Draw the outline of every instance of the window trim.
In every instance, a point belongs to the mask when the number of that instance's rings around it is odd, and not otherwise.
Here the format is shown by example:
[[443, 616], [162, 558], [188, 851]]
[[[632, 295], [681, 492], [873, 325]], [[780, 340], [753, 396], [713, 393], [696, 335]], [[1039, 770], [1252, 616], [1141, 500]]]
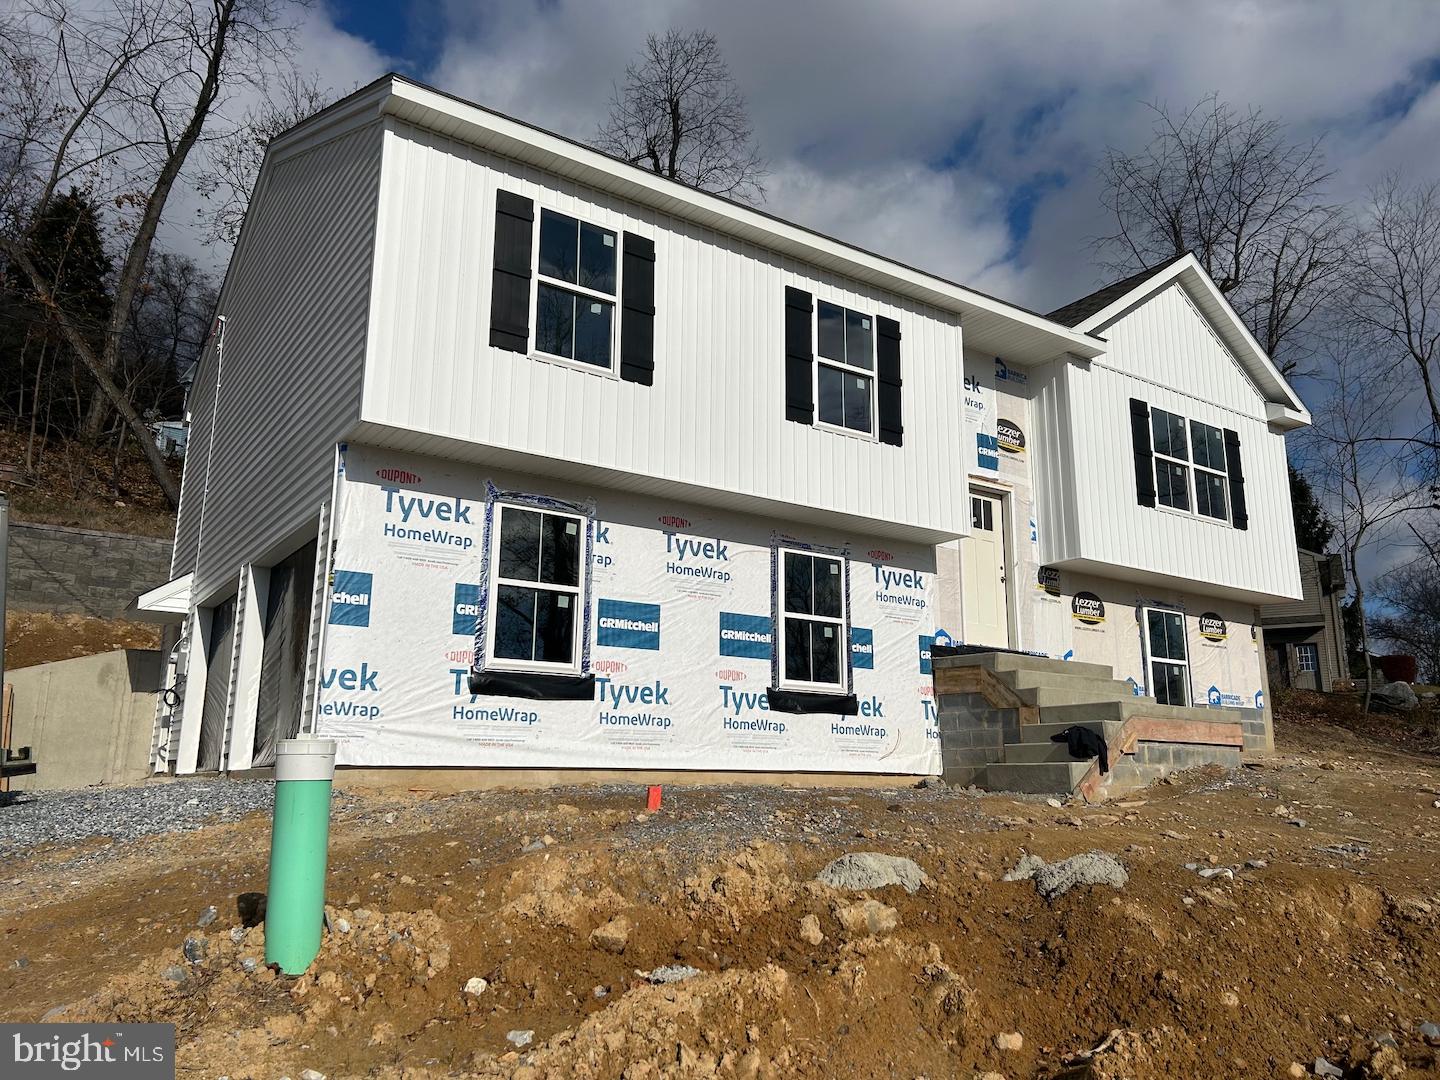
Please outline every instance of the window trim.
[[[532, 505], [519, 501], [497, 499], [492, 503], [493, 513], [486, 579], [485, 671], [502, 671], [579, 676], [584, 674], [585, 637], [588, 624], [589, 519], [583, 513]], [[501, 658], [495, 656], [495, 629], [498, 612], [498, 588], [503, 585], [570, 593], [577, 598], [573, 625], [572, 663]], [[578, 522], [581, 530], [577, 586], [571, 586], [504, 578], [499, 574], [499, 554], [504, 514], [507, 509], [571, 518]]]
[[[776, 620], [774, 646], [776, 660], [775, 687], [780, 690], [846, 695], [851, 693], [850, 614], [848, 557], [837, 553], [794, 546], [780, 546], [775, 549], [776, 591]], [[832, 683], [786, 679], [786, 632], [785, 621], [788, 616], [806, 621], [837, 625], [840, 632], [839, 653], [839, 682]], [[784, 583], [784, 561], [787, 553], [810, 559], [824, 559], [837, 562], [840, 566], [841, 582], [841, 613], [839, 618], [788, 612], [785, 606]]]
[[[878, 442], [878, 404], [878, 317], [873, 313], [848, 308], [845, 304], [821, 298], [817, 293], [812, 300], [811, 323], [813, 366], [811, 378], [814, 407], [813, 426], [826, 431], [845, 435], [870, 442]], [[822, 365], [843, 373], [847, 372], [866, 377], [869, 381], [870, 429], [866, 431], [830, 423], [821, 419], [820, 388], [820, 369]], [[868, 370], [851, 364], [847, 360], [837, 360], [822, 355], [820, 349], [819, 308], [823, 304], [838, 308], [843, 312], [859, 315], [870, 319], [871, 366]]]
[[[1300, 642], [1295, 645], [1296, 653], [1296, 667], [1297, 673], [1308, 674], [1318, 674], [1320, 665], [1319, 647], [1317, 643], [1311, 642]], [[1306, 667], [1301, 657], [1313, 657], [1313, 666]]]
[[[537, 202], [532, 228], [532, 244], [531, 267], [534, 285], [531, 290], [528, 353], [531, 357], [574, 370], [619, 379], [620, 326], [622, 314], [623, 280], [623, 229], [598, 223], [581, 215]], [[577, 295], [610, 304], [612, 309], [610, 336], [610, 363], [603, 367], [542, 350], [538, 346], [539, 315], [538, 311], [540, 290], [545, 285]], [[581, 285], [549, 277], [540, 271], [540, 238], [543, 215], [548, 212], [577, 220], [577, 256], [578, 260], [579, 226], [587, 224], [615, 235], [615, 294], [609, 295]]]
[[[1195, 699], [1193, 689], [1192, 669], [1189, 651], [1188, 629], [1184, 611], [1172, 608], [1146, 605], [1142, 610], [1142, 644], [1149, 695], [1159, 703], [1171, 705], [1175, 703], [1160, 703], [1155, 694], [1154, 664], [1159, 663], [1184, 667], [1184, 690], [1186, 699], [1182, 707], [1193, 707]], [[1179, 617], [1181, 625], [1181, 639], [1185, 652], [1185, 660], [1177, 660], [1167, 657], [1155, 658], [1151, 651], [1149, 621], [1151, 613]]]

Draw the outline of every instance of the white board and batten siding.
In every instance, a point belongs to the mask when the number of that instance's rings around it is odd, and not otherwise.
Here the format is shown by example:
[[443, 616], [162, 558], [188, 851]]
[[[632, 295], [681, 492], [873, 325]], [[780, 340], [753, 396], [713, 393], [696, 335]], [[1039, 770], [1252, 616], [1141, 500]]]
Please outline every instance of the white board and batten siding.
[[[1043, 524], [1040, 537], [1042, 562], [1141, 577], [1212, 586], [1255, 602], [1300, 596], [1284, 439], [1267, 425], [1266, 400], [1177, 284], [1172, 284], [1093, 332], [1107, 339], [1108, 351], [1097, 361], [1047, 364], [1032, 381], [1036, 411], [1037, 483]], [[1249, 521], [1246, 531], [1194, 514], [1141, 506], [1137, 501], [1129, 406], [1131, 397], [1192, 420], [1236, 431], [1240, 441]]]
[[[218, 358], [213, 340], [204, 354], [190, 401], [191, 428], [172, 570], [177, 574], [197, 570], [192, 595], [197, 603], [208, 603], [234, 589], [240, 566], [253, 560], [286, 556], [274, 546], [313, 526], [332, 484], [334, 445], [358, 420], [372, 272], [375, 217], [381, 165], [381, 124], [378, 120], [334, 137], [308, 141], [266, 165], [223, 287], [218, 311], [226, 316], [223, 368], [211, 431]], [[207, 462], [209, 489], [204, 508], [203, 544], [198, 540]]]
[[[425, 450], [427, 435], [482, 456], [484, 448], [586, 467], [636, 490], [713, 493], [717, 505], [747, 498], [870, 521], [886, 531], [910, 529], [955, 536], [967, 530], [959, 487], [936, 483], [931, 462], [955, 459], [963, 444], [959, 413], [963, 382], [959, 317], [821, 272], [754, 246], [390, 118], [387, 124], [363, 413], [368, 439], [372, 425], [395, 433], [391, 445]], [[488, 345], [496, 195], [501, 189], [534, 200], [537, 217], [546, 207], [609, 229], [651, 237], [656, 247], [654, 386], [643, 386]], [[904, 444], [900, 448], [785, 420], [784, 303], [786, 286], [901, 324]]]

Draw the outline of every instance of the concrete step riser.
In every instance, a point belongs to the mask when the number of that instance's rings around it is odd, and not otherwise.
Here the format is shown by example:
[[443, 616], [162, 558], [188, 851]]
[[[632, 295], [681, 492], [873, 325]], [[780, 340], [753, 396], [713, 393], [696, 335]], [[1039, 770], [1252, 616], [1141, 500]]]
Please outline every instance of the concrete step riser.
[[1222, 723], [1238, 723], [1245, 716], [1240, 710], [1203, 707], [1180, 707], [1156, 704], [1152, 697], [1131, 697], [1126, 699], [1107, 702], [1054, 706], [1042, 711], [1043, 722], [1080, 723], [1123, 720], [1131, 716], [1141, 716], [1150, 718]]
[[984, 778], [986, 787], [990, 790], [1040, 794], [1067, 794], [1073, 791], [1088, 770], [1090, 764], [1081, 762], [1057, 763], [993, 764], [987, 767]]
[[1102, 734], [1108, 743], [1118, 734], [1122, 726], [1120, 722], [1089, 722], [1079, 723], [1072, 721], [1061, 723], [1046, 722], [1030, 725], [1022, 725], [1020, 729], [1022, 743], [1049, 743], [1052, 736], [1061, 732], [1071, 726], [1083, 726]]
[[1019, 690], [1029, 688], [1070, 688], [1074, 687], [1103, 688], [1114, 698], [1133, 696], [1131, 685], [1123, 680], [1096, 677], [1069, 672], [1013, 670], [996, 673], [999, 678], [1013, 689]]
[[[1092, 704], [1113, 702], [1120, 699], [1121, 692], [1108, 687], [1075, 686], [1077, 687], [1048, 687], [1022, 688], [1015, 691], [1024, 703], [1045, 709], [1080, 704]], [[1127, 686], [1123, 692], [1126, 697], [1133, 697]]]
[[1004, 764], [1053, 763], [1067, 763], [1081, 761], [1070, 756], [1066, 743], [1045, 742], [1027, 742], [1006, 744], [1004, 748]]
[[1021, 671], [1041, 671], [1053, 673], [1068, 673], [1076, 676], [1109, 680], [1114, 678], [1112, 668], [1102, 665], [1060, 660], [1012, 653], [983, 653], [952, 657], [937, 657], [932, 661], [936, 671], [951, 667], [984, 667], [996, 672]]

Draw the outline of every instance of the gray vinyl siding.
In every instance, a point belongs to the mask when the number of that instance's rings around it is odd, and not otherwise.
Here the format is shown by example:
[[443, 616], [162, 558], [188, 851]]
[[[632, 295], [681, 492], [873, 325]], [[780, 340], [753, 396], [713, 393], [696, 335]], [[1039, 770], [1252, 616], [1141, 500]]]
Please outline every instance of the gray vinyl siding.
[[[216, 349], [207, 350], [191, 401], [191, 439], [176, 537], [175, 570], [197, 569], [192, 595], [199, 604], [232, 586], [242, 563], [285, 553], [267, 550], [317, 519], [321, 504], [329, 495], [334, 464], [333, 446], [358, 420], [372, 276], [381, 146], [378, 121], [267, 164], [221, 295], [219, 313], [226, 317], [219, 404], [211, 432], [211, 411], [217, 371]], [[210, 471], [208, 499], [202, 499], [207, 459]], [[203, 542], [198, 539], [204, 501]]]

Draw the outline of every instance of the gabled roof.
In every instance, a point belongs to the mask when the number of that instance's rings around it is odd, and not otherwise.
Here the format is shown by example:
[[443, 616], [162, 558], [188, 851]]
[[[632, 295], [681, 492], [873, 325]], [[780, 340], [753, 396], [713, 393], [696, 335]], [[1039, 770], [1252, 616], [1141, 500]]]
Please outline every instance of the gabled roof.
[[1050, 318], [1070, 325], [1080, 332], [1098, 335], [1123, 315], [1173, 283], [1180, 285], [1266, 400], [1269, 421], [1276, 429], [1289, 430], [1307, 425], [1312, 421], [1308, 409], [1193, 254], [1187, 253], [1098, 290], [1051, 313]]
[[276, 160], [330, 138], [348, 126], [388, 116], [671, 216], [880, 289], [960, 316], [968, 346], [1028, 364], [1043, 362], [1068, 354], [1088, 360], [1104, 352], [1104, 342], [1023, 308], [734, 201], [661, 176], [583, 144], [395, 74], [391, 72], [271, 140], [266, 160]]
[[1102, 287], [1093, 292], [1049, 313], [1047, 317], [1068, 326], [1075, 327], [1142, 284], [1152, 276], [1187, 257], [1182, 253], [1163, 262], [1144, 269], [1128, 277]]

